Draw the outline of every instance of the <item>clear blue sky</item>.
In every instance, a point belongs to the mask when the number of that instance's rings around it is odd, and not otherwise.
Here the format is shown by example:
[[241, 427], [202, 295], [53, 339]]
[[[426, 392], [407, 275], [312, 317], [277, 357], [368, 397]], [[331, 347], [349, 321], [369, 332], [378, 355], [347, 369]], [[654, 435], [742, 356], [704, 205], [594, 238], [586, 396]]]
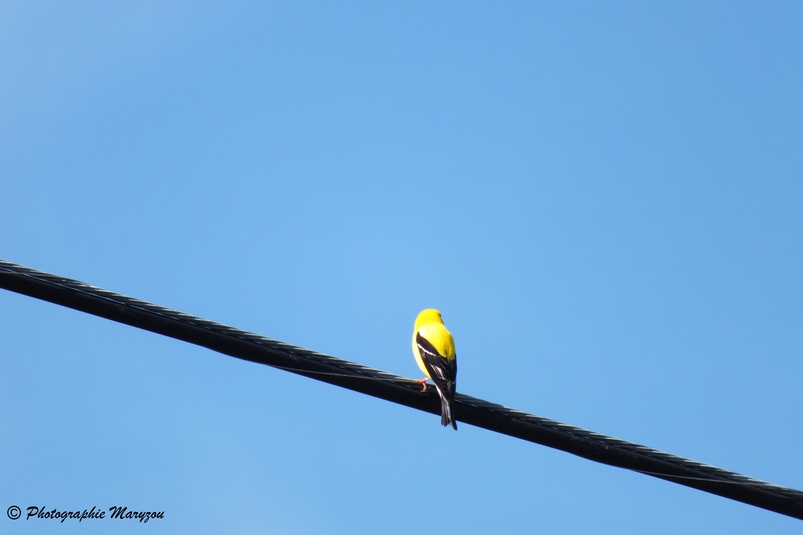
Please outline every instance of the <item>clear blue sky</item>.
[[[311, 2], [137, 2], [13, 2], [0, 3], [0, 257], [408, 377], [419, 377], [408, 343], [415, 314], [424, 307], [438, 307], [456, 339], [460, 368], [458, 391], [803, 490], [803, 358], [803, 6], [798, 2], [678, 2], [661, 6], [639, 2]], [[801, 533], [801, 521], [466, 425], [454, 433], [427, 414], [0, 290], [0, 531], [19, 533], [411, 533]], [[7, 520], [5, 510], [13, 504], [69, 510], [116, 505], [165, 511], [165, 520], [137, 523]]]

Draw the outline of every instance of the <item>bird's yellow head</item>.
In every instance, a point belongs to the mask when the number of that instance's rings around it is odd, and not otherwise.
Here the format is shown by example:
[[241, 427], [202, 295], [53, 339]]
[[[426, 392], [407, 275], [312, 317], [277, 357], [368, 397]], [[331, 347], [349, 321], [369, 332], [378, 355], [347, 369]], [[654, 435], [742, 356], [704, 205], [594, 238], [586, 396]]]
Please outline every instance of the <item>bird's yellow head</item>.
[[441, 314], [438, 310], [434, 309], [425, 309], [419, 313], [416, 319], [416, 328], [422, 324], [434, 322], [443, 323], [442, 320]]

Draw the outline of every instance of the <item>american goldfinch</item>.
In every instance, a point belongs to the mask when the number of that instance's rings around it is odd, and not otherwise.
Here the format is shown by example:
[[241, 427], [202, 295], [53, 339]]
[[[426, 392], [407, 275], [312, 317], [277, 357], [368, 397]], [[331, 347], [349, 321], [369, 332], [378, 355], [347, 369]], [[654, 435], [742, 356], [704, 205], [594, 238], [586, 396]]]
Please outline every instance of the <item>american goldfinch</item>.
[[[425, 309], [418, 314], [415, 323], [412, 344], [413, 353], [419, 367], [426, 376], [434, 382], [438, 394], [441, 400], [441, 425], [446, 426], [451, 424], [456, 431], [457, 425], [452, 415], [452, 409], [455, 393], [457, 367], [455, 347], [453, 337], [443, 323], [440, 312], [434, 309]], [[426, 379], [421, 380], [423, 391], [426, 391]]]

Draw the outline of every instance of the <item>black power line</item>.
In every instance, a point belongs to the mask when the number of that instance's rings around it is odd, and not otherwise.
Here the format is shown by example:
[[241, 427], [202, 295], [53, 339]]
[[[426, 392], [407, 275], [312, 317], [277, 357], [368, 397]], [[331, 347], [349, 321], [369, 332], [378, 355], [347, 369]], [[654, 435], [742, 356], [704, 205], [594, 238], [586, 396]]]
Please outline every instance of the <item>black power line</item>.
[[[0, 260], [0, 287], [9, 290], [202, 346], [238, 358], [271, 366], [431, 413], [440, 415], [440, 403], [434, 389], [422, 394], [419, 382], [379, 370], [308, 350], [115, 293], [76, 281]], [[705, 464], [457, 393], [454, 413], [457, 419], [466, 423], [568, 452], [598, 462], [639, 472], [797, 518], [803, 520], [803, 492], [769, 483]]]

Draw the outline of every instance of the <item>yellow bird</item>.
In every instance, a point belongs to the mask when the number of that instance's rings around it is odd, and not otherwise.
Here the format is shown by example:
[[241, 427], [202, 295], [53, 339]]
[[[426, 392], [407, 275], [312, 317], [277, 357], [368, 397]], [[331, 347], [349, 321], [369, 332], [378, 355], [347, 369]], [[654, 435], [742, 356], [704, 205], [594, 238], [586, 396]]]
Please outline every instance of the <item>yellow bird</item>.
[[[413, 353], [419, 367], [426, 376], [434, 382], [438, 394], [441, 400], [441, 425], [446, 426], [451, 424], [456, 431], [457, 425], [452, 415], [452, 410], [455, 394], [457, 366], [455, 347], [453, 337], [443, 323], [440, 311], [433, 309], [425, 309], [418, 314], [415, 323], [412, 344]], [[422, 391], [427, 391], [426, 379], [422, 379]]]

